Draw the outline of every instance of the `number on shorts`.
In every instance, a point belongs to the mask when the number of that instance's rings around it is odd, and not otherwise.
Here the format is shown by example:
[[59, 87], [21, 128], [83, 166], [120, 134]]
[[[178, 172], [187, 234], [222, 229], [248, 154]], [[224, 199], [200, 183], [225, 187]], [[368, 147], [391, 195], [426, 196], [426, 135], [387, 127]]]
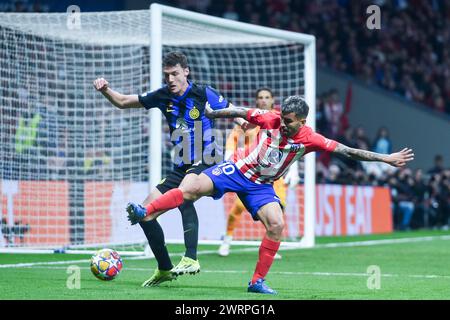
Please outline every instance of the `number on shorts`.
[[226, 175], [230, 175], [234, 173], [235, 172], [235, 168], [231, 163], [226, 162], [217, 166], [222, 169], [222, 170]]

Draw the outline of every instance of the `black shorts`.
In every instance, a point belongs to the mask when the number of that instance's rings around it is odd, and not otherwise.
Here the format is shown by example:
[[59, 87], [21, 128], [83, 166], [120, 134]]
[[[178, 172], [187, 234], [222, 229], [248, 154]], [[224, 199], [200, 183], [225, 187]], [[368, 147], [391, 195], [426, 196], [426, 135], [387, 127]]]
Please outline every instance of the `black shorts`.
[[175, 168], [172, 172], [170, 172], [166, 178], [162, 179], [160, 183], [155, 187], [163, 194], [171, 189], [178, 188], [181, 182], [187, 174], [193, 173], [199, 175], [203, 171], [212, 166], [201, 163], [197, 165], [187, 165], [180, 167]]

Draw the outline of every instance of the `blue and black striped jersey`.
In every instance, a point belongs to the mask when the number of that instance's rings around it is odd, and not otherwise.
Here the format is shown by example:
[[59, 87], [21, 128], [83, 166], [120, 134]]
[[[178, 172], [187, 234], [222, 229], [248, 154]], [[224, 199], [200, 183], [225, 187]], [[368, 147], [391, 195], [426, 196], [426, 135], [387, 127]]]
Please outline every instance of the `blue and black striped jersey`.
[[[205, 116], [204, 111], [207, 102], [213, 110], [222, 109], [228, 107], [229, 102], [214, 89], [209, 86], [198, 85], [189, 81], [189, 85], [183, 96], [178, 96], [171, 94], [167, 86], [165, 86], [157, 90], [139, 95], [139, 101], [146, 109], [155, 108], [159, 108], [166, 118], [170, 129], [171, 139], [174, 146], [183, 147], [186, 143], [184, 139], [188, 140], [190, 150], [184, 150], [187, 148], [181, 148], [181, 152], [175, 155], [174, 161], [177, 166], [181, 166], [194, 163], [200, 161], [204, 162], [204, 156], [205, 154], [218, 156], [218, 152], [222, 158], [223, 146], [215, 144], [214, 139], [211, 135], [211, 131], [214, 127], [214, 121]], [[198, 148], [200, 144], [202, 148], [200, 156]], [[187, 156], [185, 152], [191, 153]]]

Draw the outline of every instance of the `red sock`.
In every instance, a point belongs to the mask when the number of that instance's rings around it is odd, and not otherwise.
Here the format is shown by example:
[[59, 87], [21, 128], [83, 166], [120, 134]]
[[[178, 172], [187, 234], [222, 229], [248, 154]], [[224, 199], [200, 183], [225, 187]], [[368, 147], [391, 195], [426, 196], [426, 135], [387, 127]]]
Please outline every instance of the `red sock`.
[[175, 188], [170, 190], [153, 201], [146, 207], [147, 211], [147, 215], [150, 215], [154, 213], [159, 211], [163, 211], [175, 208], [181, 205], [184, 201], [182, 192], [179, 188]]
[[251, 283], [255, 283], [257, 279], [263, 278], [266, 276], [272, 264], [274, 257], [280, 246], [280, 242], [275, 241], [270, 239], [265, 236], [262, 241], [259, 251], [259, 259], [256, 265], [256, 267]]

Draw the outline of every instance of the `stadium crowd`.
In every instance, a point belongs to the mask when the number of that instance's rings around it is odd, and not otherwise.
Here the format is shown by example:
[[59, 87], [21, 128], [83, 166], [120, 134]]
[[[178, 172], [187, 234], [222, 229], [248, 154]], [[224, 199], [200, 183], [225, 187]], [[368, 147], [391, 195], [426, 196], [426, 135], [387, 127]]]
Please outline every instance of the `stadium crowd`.
[[[256, 0], [252, 1], [234, 0], [217, 1], [207, 0], [166, 0], [159, 3], [235, 20], [282, 29], [313, 34], [317, 37], [317, 60], [319, 65], [352, 75], [368, 84], [378, 85], [407, 99], [424, 104], [437, 111], [450, 114], [450, 49], [446, 44], [450, 43], [450, 0], [396, 0], [392, 1], [380, 0], [373, 1], [365, 0], [319, 0], [315, 1], [297, 0]], [[45, 12], [52, 8], [43, 1], [29, 1], [15, 1], [0, 6], [1, 11], [30, 12]], [[368, 16], [366, 12], [367, 6], [377, 4], [381, 10], [381, 30], [371, 30], [365, 27]]]
[[[368, 162], [360, 162], [319, 152], [316, 183], [330, 184], [385, 186], [390, 188], [393, 202], [394, 228], [398, 230], [405, 230], [419, 228], [439, 228], [448, 229], [450, 216], [450, 168], [445, 167], [443, 156], [435, 155], [434, 166], [428, 170], [420, 169], [412, 170], [407, 167], [398, 170], [386, 165]], [[337, 94], [337, 90], [333, 89], [320, 95], [317, 101], [317, 131], [348, 146], [387, 154], [393, 152], [391, 139], [387, 128], [381, 127], [376, 136], [371, 139], [366, 133], [363, 127], [353, 127], [347, 124], [343, 104]]]
[[[317, 60], [319, 65], [350, 74], [369, 84], [377, 85], [396, 93], [412, 101], [422, 103], [439, 112], [450, 113], [450, 49], [446, 44], [450, 43], [450, 0], [397, 0], [393, 1], [341, 0], [296, 1], [288, 0], [259, 0], [251, 1], [229, 0], [223, 1], [199, 0], [173, 0], [164, 2], [170, 5], [235, 20], [282, 29], [312, 34], [317, 37]], [[381, 8], [381, 30], [371, 30], [365, 27], [368, 16], [365, 9], [374, 3]]]

